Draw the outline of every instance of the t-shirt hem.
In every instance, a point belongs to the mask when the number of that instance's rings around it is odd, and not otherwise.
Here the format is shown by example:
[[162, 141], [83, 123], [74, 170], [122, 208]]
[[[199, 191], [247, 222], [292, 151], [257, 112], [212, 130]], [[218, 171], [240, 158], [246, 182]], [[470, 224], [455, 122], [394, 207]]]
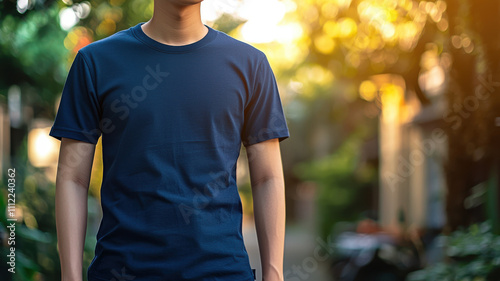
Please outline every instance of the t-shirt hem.
[[87, 281], [109, 281], [109, 280], [104, 278], [93, 276], [88, 276], [87, 279]]
[[[88, 275], [87, 277], [87, 281], [110, 281], [110, 279], [106, 279], [98, 276], [92, 275]], [[243, 279], [240, 281], [254, 281], [256, 280], [254, 276], [250, 276], [252, 277], [249, 279]], [[134, 279], [135, 281], [135, 276]]]
[[97, 144], [99, 137], [100, 136], [95, 136], [88, 134], [83, 133], [83, 132], [72, 129], [56, 127], [52, 127], [49, 133], [49, 135], [61, 141], [62, 137], [69, 138], [94, 144]]

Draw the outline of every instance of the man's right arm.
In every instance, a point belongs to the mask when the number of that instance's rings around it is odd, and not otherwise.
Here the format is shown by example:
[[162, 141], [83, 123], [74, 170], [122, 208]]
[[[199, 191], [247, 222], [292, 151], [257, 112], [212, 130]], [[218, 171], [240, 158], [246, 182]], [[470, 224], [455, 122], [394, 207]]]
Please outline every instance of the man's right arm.
[[56, 184], [55, 205], [58, 246], [61, 268], [61, 281], [82, 281], [83, 255], [84, 246], [87, 223], [87, 202], [91, 171], [95, 149], [95, 144], [62, 137], [61, 143], [57, 173]]

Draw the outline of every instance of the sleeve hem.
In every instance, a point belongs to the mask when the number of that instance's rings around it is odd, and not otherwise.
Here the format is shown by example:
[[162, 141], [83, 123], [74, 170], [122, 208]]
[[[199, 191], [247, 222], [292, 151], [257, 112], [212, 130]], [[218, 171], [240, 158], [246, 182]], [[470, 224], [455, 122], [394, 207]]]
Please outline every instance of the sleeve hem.
[[61, 141], [63, 137], [81, 141], [94, 144], [97, 144], [98, 140], [100, 136], [101, 135], [97, 136], [95, 134], [87, 133], [84, 132], [71, 129], [56, 127], [52, 127], [49, 133], [49, 135]]
[[278, 138], [279, 143], [280, 142], [286, 139], [290, 136], [288, 131], [278, 131], [274, 132], [271, 132], [264, 135], [256, 138], [251, 138], [248, 140], [242, 142], [244, 147], [247, 147], [251, 145], [266, 141], [272, 139]]

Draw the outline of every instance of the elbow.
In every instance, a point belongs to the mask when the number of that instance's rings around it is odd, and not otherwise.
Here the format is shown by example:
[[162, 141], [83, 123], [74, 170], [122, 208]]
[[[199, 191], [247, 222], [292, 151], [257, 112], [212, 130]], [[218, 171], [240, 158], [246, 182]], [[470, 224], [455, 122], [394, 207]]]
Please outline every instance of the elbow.
[[85, 175], [81, 175], [81, 174], [76, 172], [75, 170], [71, 169], [66, 170], [66, 169], [59, 168], [58, 171], [56, 181], [56, 185], [66, 184], [70, 183], [88, 190], [90, 183], [90, 176]]
[[279, 186], [284, 187], [284, 181], [283, 176], [275, 175], [267, 175], [254, 179], [252, 179], [251, 182], [252, 188], [257, 188], [263, 186]]

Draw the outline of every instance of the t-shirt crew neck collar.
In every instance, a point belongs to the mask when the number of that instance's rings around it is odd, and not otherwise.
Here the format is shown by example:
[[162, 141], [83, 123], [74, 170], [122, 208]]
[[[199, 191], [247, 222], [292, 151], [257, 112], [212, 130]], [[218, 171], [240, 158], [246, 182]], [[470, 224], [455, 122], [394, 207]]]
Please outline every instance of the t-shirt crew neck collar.
[[217, 31], [210, 27], [204, 24], [208, 29], [207, 34], [201, 39], [193, 43], [185, 45], [177, 46], [164, 44], [157, 41], [145, 34], [141, 27], [145, 22], [141, 22], [131, 28], [132, 31], [135, 37], [143, 43], [159, 51], [169, 53], [183, 53], [192, 51], [206, 45], [214, 39], [217, 35]]

